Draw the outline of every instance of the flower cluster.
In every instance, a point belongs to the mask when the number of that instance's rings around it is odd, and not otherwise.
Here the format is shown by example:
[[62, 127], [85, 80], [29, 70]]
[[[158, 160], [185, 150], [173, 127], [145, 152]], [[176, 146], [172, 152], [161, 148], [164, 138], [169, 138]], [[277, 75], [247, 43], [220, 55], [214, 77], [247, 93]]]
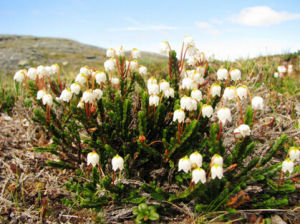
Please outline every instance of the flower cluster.
[[[192, 171], [192, 178], [191, 182], [195, 184], [197, 184], [200, 180], [202, 184], [206, 183], [207, 180], [205, 171], [201, 168], [202, 166], [202, 155], [198, 152], [197, 151], [188, 156], [190, 157], [186, 156], [180, 159], [178, 165], [178, 171], [182, 170], [186, 173], [190, 173], [188, 172]], [[217, 177], [218, 179], [222, 179], [223, 177], [223, 159], [220, 155], [216, 154], [212, 157], [211, 162], [209, 168], [210, 170], [211, 178], [214, 179]]]
[[165, 80], [164, 79], [159, 82], [159, 85], [157, 81], [154, 77], [151, 77], [147, 82], [147, 87], [149, 95], [149, 106], [157, 107], [159, 104], [160, 99], [159, 95], [161, 94], [161, 97], [167, 98], [174, 98], [174, 89], [170, 87], [170, 83]]
[[273, 76], [275, 77], [273, 78], [284, 78], [288, 73], [289, 75], [293, 73], [293, 66], [294, 65], [290, 64], [286, 66], [284, 65], [280, 65], [277, 67], [277, 71], [275, 72]]
[[288, 156], [282, 163], [282, 172], [284, 172], [284, 173], [288, 171], [290, 173], [292, 173], [294, 168], [294, 163], [296, 162], [300, 162], [300, 148], [298, 147], [291, 147], [288, 152]]

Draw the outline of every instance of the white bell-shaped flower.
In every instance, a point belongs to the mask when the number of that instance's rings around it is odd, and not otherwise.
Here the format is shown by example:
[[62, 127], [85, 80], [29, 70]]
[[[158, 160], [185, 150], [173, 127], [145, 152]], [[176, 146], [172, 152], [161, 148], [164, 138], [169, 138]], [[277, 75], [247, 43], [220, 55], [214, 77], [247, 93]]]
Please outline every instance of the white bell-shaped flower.
[[243, 85], [241, 86], [239, 86], [236, 91], [237, 91], [237, 93], [238, 97], [242, 100], [247, 98], [248, 90], [247, 86]]
[[150, 95], [149, 100], [149, 106], [153, 106], [157, 107], [159, 103], [159, 97], [156, 95]]
[[121, 55], [121, 57], [125, 56], [125, 51], [123, 47], [124, 46], [120, 46], [120, 47], [116, 52], [116, 54], [119, 58]]
[[223, 177], [223, 170], [222, 166], [218, 165], [219, 164], [214, 164], [213, 166], [212, 164], [211, 171], [211, 178], [214, 179], [217, 177], [220, 179], [224, 178]]
[[213, 109], [211, 105], [208, 105], [206, 104], [202, 106], [202, 115], [205, 119], [205, 117], [209, 118], [211, 117], [213, 113]]
[[167, 82], [167, 81], [163, 79], [163, 81], [162, 79], [159, 85], [160, 91], [166, 92], [165, 91], [169, 90], [170, 86], [169, 82]]
[[163, 55], [167, 55], [168, 57], [170, 49], [169, 47], [169, 43], [166, 41], [164, 41], [160, 43], [159, 48], [159, 53]]
[[80, 73], [85, 74], [87, 76], [89, 76], [91, 74], [90, 69], [86, 66], [80, 68]]
[[233, 81], [237, 81], [241, 79], [241, 71], [238, 69], [233, 69], [232, 71], [231, 69], [230, 76]]
[[35, 80], [37, 76], [37, 69], [33, 67], [29, 68], [29, 69], [27, 73], [27, 77], [32, 80]]
[[192, 79], [187, 77], [187, 78], [182, 79], [182, 83], [181, 87], [182, 89], [186, 89], [189, 90], [193, 88], [193, 80]]
[[287, 71], [286, 67], [283, 65], [279, 66], [278, 65], [277, 69], [279, 73], [286, 73]]
[[153, 77], [152, 77], [148, 79], [147, 82], [147, 87], [149, 90], [149, 86], [153, 84], [157, 84], [157, 80]]
[[194, 99], [198, 102], [200, 102], [202, 99], [202, 95], [201, 91], [197, 89], [193, 89], [191, 93], [191, 97]]
[[173, 122], [178, 121], [180, 123], [184, 122], [185, 118], [185, 113], [182, 109], [179, 109], [175, 110], [175, 111], [173, 115]]
[[50, 108], [53, 104], [53, 97], [49, 94], [46, 93], [42, 98], [42, 101], [44, 105], [48, 105]]
[[183, 96], [180, 100], [180, 103], [181, 109], [185, 110], [190, 111], [191, 106], [192, 102], [191, 103], [191, 98], [187, 96]]
[[39, 65], [37, 68], [37, 74], [39, 78], [43, 78], [45, 75], [45, 71], [46, 73], [45, 68], [43, 65]]
[[255, 110], [263, 110], [264, 106], [263, 98], [258, 96], [257, 96], [253, 98], [252, 101], [252, 108]]
[[228, 70], [224, 68], [220, 68], [217, 72], [217, 76], [218, 80], [226, 80], [228, 75]]
[[147, 75], [147, 67], [143, 66], [142, 65], [139, 69], [139, 73], [142, 75]]
[[288, 74], [291, 74], [293, 71], [293, 65], [291, 64], [288, 65], [288, 71], [287, 69]]
[[194, 82], [195, 83], [201, 85], [203, 84], [205, 80], [204, 81], [203, 75], [198, 72], [195, 72], [192, 79]]
[[111, 80], [110, 80], [112, 85], [119, 85], [120, 81], [119, 78], [111, 78]]
[[119, 169], [121, 172], [124, 168], [124, 160], [121, 156], [117, 155], [113, 157], [112, 162], [112, 167], [113, 171], [117, 171]]
[[22, 69], [24, 70], [20, 70], [16, 72], [14, 76], [14, 80], [18, 82], [22, 82], [24, 79], [26, 74], [26, 70]]
[[129, 64], [125, 66], [127, 67], [125, 68], [128, 68], [129, 65], [129, 68], [131, 71], [137, 71], [138, 67], [138, 62], [136, 60], [132, 60], [130, 63], [130, 66]]
[[290, 159], [293, 161], [300, 161], [300, 151], [299, 147], [291, 147], [289, 150], [288, 154]]
[[192, 165], [188, 157], [189, 156], [186, 156], [184, 157], [179, 160], [178, 167], [178, 171], [179, 171], [183, 170], [185, 173], [189, 173], [187, 172], [191, 171], [191, 165]]
[[91, 165], [90, 164], [94, 167], [98, 164], [99, 164], [99, 156], [95, 150], [93, 151], [89, 153], [88, 152], [87, 159], [87, 165]]
[[169, 97], [174, 98], [174, 89], [172, 88], [170, 88], [164, 92], [164, 97], [167, 98], [171, 98]]
[[104, 62], [104, 67], [106, 72], [113, 72], [115, 69], [116, 63], [115, 59], [112, 58], [107, 60]]
[[240, 138], [240, 136], [243, 137], [250, 136], [251, 132], [250, 128], [249, 126], [245, 124], [241, 124], [238, 128], [234, 130], [235, 133], [237, 138]]
[[292, 173], [294, 168], [294, 164], [293, 161], [288, 158], [286, 159], [282, 162], [282, 172], [286, 173], [287, 171], [291, 174]]
[[232, 121], [231, 112], [229, 108], [223, 107], [219, 109], [217, 113], [217, 116], [220, 122], [222, 122], [223, 126], [224, 125], [228, 122], [231, 122]]
[[37, 93], [37, 100], [41, 100], [46, 93], [46, 92], [43, 88], [41, 91], [40, 89]]
[[51, 66], [51, 71], [52, 75], [54, 75], [58, 73], [59, 71], [59, 65], [58, 64], [54, 64], [52, 65]]
[[218, 84], [214, 83], [211, 88], [211, 95], [212, 97], [219, 96], [220, 98], [221, 92], [221, 86]]
[[112, 58], [115, 57], [115, 49], [114, 48], [111, 48], [107, 49], [106, 53], [106, 57]]
[[273, 74], [274, 78], [278, 78], [280, 76], [278, 72], [276, 72]]
[[72, 94], [78, 95], [80, 93], [81, 89], [81, 87], [79, 83], [77, 82], [72, 84], [71, 83], [70, 89]]
[[222, 156], [221, 156], [217, 154], [216, 154], [212, 157], [211, 162], [212, 166], [213, 164], [217, 164], [221, 166], [223, 166], [223, 160]]
[[195, 45], [194, 40], [191, 36], [187, 35], [184, 36], [184, 41], [183, 41], [186, 46], [190, 47], [194, 47]]
[[191, 102], [190, 106], [186, 109], [189, 111], [196, 111], [198, 106], [197, 101], [195, 99], [191, 98]]
[[51, 66], [45, 66], [45, 75], [46, 77], [50, 77], [52, 75], [52, 71]]
[[101, 83], [105, 83], [106, 81], [106, 74], [103, 72], [100, 72], [96, 73], [95, 77], [96, 83], [100, 85]]
[[230, 87], [225, 88], [223, 96], [224, 100], [231, 101], [229, 100], [234, 100], [236, 99], [235, 90], [236, 90], [235, 87], [232, 86]]
[[69, 102], [70, 101], [72, 97], [72, 93], [70, 89], [64, 89], [61, 93], [61, 94], [59, 98], [61, 100], [65, 102]]
[[235, 138], [238, 138], [239, 139], [243, 137], [240, 132], [239, 128], [235, 128], [237, 129], [234, 129], [234, 134]]
[[140, 58], [141, 54], [139, 50], [140, 49], [134, 48], [132, 50], [132, 58], [135, 59]]
[[200, 153], [196, 151], [197, 152], [192, 153], [189, 158], [192, 164], [193, 167], [194, 163], [197, 167], [201, 167], [202, 165], [202, 157]]
[[94, 95], [92, 91], [90, 90], [85, 90], [87, 91], [83, 92], [82, 99], [84, 103], [92, 103], [94, 100]]
[[149, 95], [158, 95], [159, 93], [159, 85], [154, 83], [150, 85], [148, 85], [148, 91]]
[[76, 76], [75, 81], [76, 82], [80, 82], [78, 83], [85, 84], [87, 81], [87, 77], [84, 73], [80, 73]]
[[201, 168], [197, 167], [199, 168], [194, 169], [192, 172], [192, 183], [193, 181], [196, 185], [200, 180], [202, 184], [206, 183], [206, 176], [205, 171]]
[[93, 92], [94, 97], [96, 100], [100, 100], [101, 99], [103, 94], [102, 90], [98, 89], [94, 89]]

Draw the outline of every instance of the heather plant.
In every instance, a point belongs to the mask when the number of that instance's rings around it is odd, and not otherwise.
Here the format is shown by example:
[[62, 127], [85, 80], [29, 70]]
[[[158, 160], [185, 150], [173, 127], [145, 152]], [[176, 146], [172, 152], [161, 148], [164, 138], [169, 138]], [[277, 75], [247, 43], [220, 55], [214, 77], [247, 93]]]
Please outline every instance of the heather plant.
[[[48, 161], [47, 165], [57, 168], [75, 170], [75, 176], [71, 177], [65, 187], [73, 193], [73, 200], [65, 199], [63, 203], [77, 207], [84, 207], [100, 209], [112, 202], [118, 205], [127, 204], [139, 205], [133, 212], [139, 222], [158, 219], [160, 214], [174, 214], [181, 210], [173, 204], [186, 203], [193, 207], [195, 212], [199, 213], [239, 207], [264, 208], [278, 208], [289, 204], [289, 194], [297, 191], [290, 176], [300, 170], [296, 163], [300, 160], [299, 148], [295, 147], [288, 151], [284, 146], [288, 136], [283, 135], [263, 153], [257, 151], [260, 142], [252, 137], [251, 130], [254, 124], [259, 126], [257, 119], [265, 105], [262, 96], [253, 97], [249, 88], [242, 83], [241, 70], [234, 68], [220, 68], [216, 74], [212, 73], [204, 54], [196, 48], [193, 39], [187, 35], [183, 42], [180, 58], [167, 41], [160, 44], [160, 53], [169, 57], [169, 71], [149, 75], [146, 67], [138, 64], [140, 53], [138, 49], [133, 49], [127, 59], [123, 48], [106, 50], [108, 59], [104, 64], [105, 72], [83, 66], [71, 85], [61, 82], [59, 65], [45, 66], [18, 71], [15, 76], [15, 80], [23, 83], [36, 104], [33, 120], [43, 125], [53, 135], [50, 146], [34, 148], [38, 151], [53, 153], [58, 159], [54, 161]], [[233, 148], [225, 147], [222, 133], [233, 126], [235, 130], [231, 133], [236, 142]], [[283, 163], [275, 163], [271, 160], [279, 150], [286, 158]], [[208, 81], [212, 75], [217, 82], [213, 83]], [[237, 117], [232, 117], [232, 111], [238, 111]]]

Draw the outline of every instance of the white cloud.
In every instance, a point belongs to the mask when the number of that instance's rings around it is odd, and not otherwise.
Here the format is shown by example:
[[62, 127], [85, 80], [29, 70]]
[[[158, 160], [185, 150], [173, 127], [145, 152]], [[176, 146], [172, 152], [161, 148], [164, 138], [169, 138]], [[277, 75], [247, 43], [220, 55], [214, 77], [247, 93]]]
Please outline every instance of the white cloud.
[[158, 31], [173, 30], [177, 30], [181, 28], [179, 27], [163, 25], [142, 25], [140, 26], [136, 26], [120, 28], [113, 28], [108, 31], [114, 32], [121, 31]]
[[254, 7], [251, 7], [242, 9], [240, 13], [237, 15], [233, 17], [233, 22], [234, 22], [249, 26], [267, 26], [275, 24], [278, 24], [282, 22], [290, 20], [298, 19], [300, 18], [300, 14], [299, 13], [295, 14], [286, 12], [277, 12], [270, 8], [271, 7], [263, 6], [258, 6]]
[[203, 51], [207, 56], [214, 55], [216, 59], [227, 60], [233, 60], [241, 58], [251, 58], [264, 55], [271, 55], [297, 51], [300, 47], [300, 44], [294, 43], [290, 43], [287, 41], [274, 41], [259, 39], [255, 40], [242, 40], [238, 41], [232, 40], [233, 41], [216, 42], [210, 41], [202, 43], [201, 51]]
[[212, 35], [217, 35], [221, 32], [219, 30], [214, 27], [210, 24], [206, 22], [202, 22], [198, 21], [199, 22], [195, 22], [195, 25], [204, 33]]

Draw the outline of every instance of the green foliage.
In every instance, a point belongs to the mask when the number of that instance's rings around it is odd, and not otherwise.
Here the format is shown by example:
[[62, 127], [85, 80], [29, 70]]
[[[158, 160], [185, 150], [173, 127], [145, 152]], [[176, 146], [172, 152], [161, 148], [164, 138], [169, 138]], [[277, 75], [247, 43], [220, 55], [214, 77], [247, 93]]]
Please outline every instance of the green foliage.
[[135, 223], [148, 223], [152, 221], [155, 221], [159, 219], [159, 215], [156, 211], [155, 207], [153, 206], [149, 206], [145, 203], [141, 203], [140, 205], [133, 210], [133, 215], [136, 216]]
[[0, 112], [10, 113], [12, 110], [17, 99], [17, 96], [11, 91], [7, 90], [3, 88], [3, 89], [0, 90]]

